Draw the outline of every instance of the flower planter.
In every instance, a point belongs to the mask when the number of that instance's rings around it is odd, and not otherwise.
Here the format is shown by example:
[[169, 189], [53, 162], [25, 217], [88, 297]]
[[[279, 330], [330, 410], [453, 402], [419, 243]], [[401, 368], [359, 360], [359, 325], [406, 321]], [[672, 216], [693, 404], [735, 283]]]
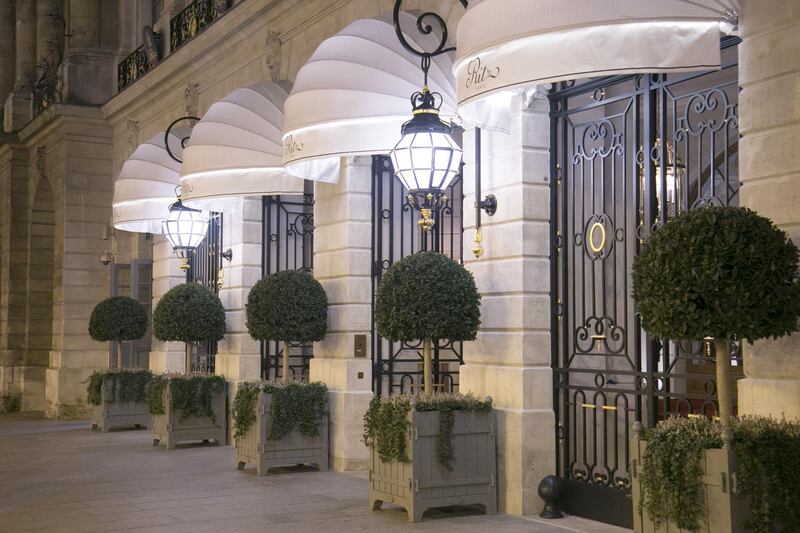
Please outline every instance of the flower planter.
[[304, 435], [299, 429], [295, 429], [279, 440], [268, 440], [271, 422], [272, 395], [261, 391], [259, 395], [256, 411], [256, 421], [250, 427], [242, 438], [235, 439], [237, 469], [243, 469], [246, 464], [255, 464], [259, 476], [266, 475], [269, 468], [279, 466], [302, 464], [316, 464], [322, 470], [327, 470], [329, 458], [328, 433], [328, 417], [326, 411], [318, 420], [319, 435], [312, 437]]
[[[733, 451], [729, 447], [721, 449], [708, 449], [704, 451], [702, 481], [704, 486], [705, 502], [703, 517], [698, 533], [732, 533], [745, 531], [744, 524], [751, 515], [746, 500], [741, 499], [736, 493], [736, 463]], [[645, 507], [639, 507], [644, 496], [639, 476], [647, 442], [639, 438], [635, 428], [634, 437], [631, 442], [631, 490], [633, 502], [634, 530], [638, 533], [676, 533], [684, 531], [671, 522], [659, 524], [658, 528]]]
[[162, 441], [168, 450], [173, 450], [178, 443], [190, 441], [199, 441], [208, 442], [213, 440], [218, 444], [226, 444], [227, 429], [226, 420], [226, 394], [225, 390], [211, 394], [211, 409], [214, 415], [214, 419], [204, 416], [192, 416], [182, 419], [180, 411], [172, 406], [170, 391], [171, 387], [168, 383], [164, 389], [163, 396], [164, 414], [152, 415], [153, 446], [158, 446]]
[[407, 434], [406, 451], [410, 461], [406, 463], [397, 461], [383, 462], [375, 448], [370, 448], [369, 501], [371, 509], [378, 510], [384, 501], [405, 507], [410, 521], [419, 522], [426, 510], [437, 507], [481, 504], [489, 514], [497, 513], [497, 480], [495, 426], [495, 415], [493, 411], [477, 412], [454, 411], [453, 438], [454, 459], [452, 472], [441, 466], [437, 460], [437, 438], [439, 430], [439, 411], [418, 412], [411, 408], [407, 416], [410, 424]]
[[151, 420], [146, 402], [136, 402], [132, 401], [122, 402], [119, 398], [119, 389], [114, 393], [113, 398], [109, 385], [104, 381], [101, 389], [102, 401], [99, 406], [93, 406], [91, 410], [91, 417], [92, 429], [99, 429], [103, 432], [108, 432], [111, 428], [134, 427], [147, 427], [151, 425]]

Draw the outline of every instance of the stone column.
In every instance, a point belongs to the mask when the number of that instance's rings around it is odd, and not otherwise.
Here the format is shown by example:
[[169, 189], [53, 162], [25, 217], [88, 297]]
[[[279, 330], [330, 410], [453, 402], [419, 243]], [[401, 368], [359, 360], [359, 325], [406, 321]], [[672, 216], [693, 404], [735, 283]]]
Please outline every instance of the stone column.
[[66, 102], [88, 105], [102, 105], [112, 96], [116, 79], [116, 41], [117, 29], [115, 19], [118, 2], [102, 2], [98, 0], [71, 0], [70, 5], [68, 26], [67, 30], [69, 34], [63, 69], [63, 97]]
[[18, 130], [32, 119], [32, 106], [30, 81], [34, 78], [36, 62], [35, 56], [36, 48], [36, 5], [35, 0], [17, 0], [15, 10], [16, 23], [15, 34], [15, 45], [16, 51], [14, 92], [5, 100], [4, 115], [4, 131], [9, 132]]
[[216, 364], [216, 373], [223, 375], [230, 381], [237, 382], [259, 380], [261, 358], [260, 343], [251, 338], [246, 327], [246, 304], [249, 291], [261, 277], [261, 198], [248, 198], [237, 200], [237, 211], [223, 215], [223, 249], [231, 248], [233, 256], [230, 264], [223, 259], [222, 284], [219, 295], [225, 309], [227, 331], [224, 340], [219, 343]]
[[0, 2], [0, 65], [4, 65], [0, 70], [0, 102], [5, 102], [14, 87], [15, 79], [15, 63], [16, 59], [15, 36], [15, 4], [11, 1]]
[[332, 469], [341, 470], [368, 469], [368, 450], [361, 440], [363, 424], [362, 419], [372, 397], [370, 354], [363, 358], [354, 358], [354, 335], [366, 335], [368, 347], [371, 327], [371, 157], [350, 157], [343, 160], [339, 184], [315, 183], [314, 275], [325, 288], [329, 302], [328, 333], [323, 341], [314, 344], [314, 357], [310, 363], [310, 380], [325, 382], [330, 390], [330, 452]]
[[[769, 218], [786, 231], [796, 244], [800, 243], [800, 160], [797, 156], [797, 148], [800, 144], [800, 54], [800, 5], [794, 0], [777, 0], [770, 2], [769, 9], [756, 0], [743, 0], [741, 8], [740, 22], [742, 42], [739, 46], [739, 71], [741, 90], [739, 104], [740, 123], [739, 170], [742, 183], [741, 204]], [[769, 415], [776, 417], [800, 418], [800, 332], [774, 341], [758, 341], [754, 345], [744, 344], [744, 362], [745, 378], [739, 381], [739, 413]]]
[[464, 255], [467, 268], [473, 271], [481, 295], [481, 328], [476, 341], [464, 345], [464, 364], [460, 370], [460, 391], [493, 398], [497, 416], [499, 502], [501, 511], [517, 515], [534, 514], [542, 509], [537, 489], [542, 477], [555, 473], [553, 386], [551, 366], [550, 323], [549, 208], [549, 108], [546, 99], [536, 99], [527, 109], [519, 96], [515, 102], [510, 135], [482, 131], [482, 197], [492, 192], [498, 199], [497, 214], [482, 217], [485, 254], [477, 261], [471, 253], [475, 231], [474, 199], [474, 130], [464, 134], [465, 159], [464, 192]]
[[[168, 290], [186, 281], [185, 274], [179, 269], [180, 259], [174, 255], [171, 245], [165, 236], [155, 234], [153, 244], [153, 287], [152, 310], [154, 311], [159, 300]], [[165, 372], [184, 373], [186, 355], [185, 344], [178, 342], [162, 342], [153, 336], [151, 340], [151, 349], [149, 359], [150, 370], [159, 373]]]

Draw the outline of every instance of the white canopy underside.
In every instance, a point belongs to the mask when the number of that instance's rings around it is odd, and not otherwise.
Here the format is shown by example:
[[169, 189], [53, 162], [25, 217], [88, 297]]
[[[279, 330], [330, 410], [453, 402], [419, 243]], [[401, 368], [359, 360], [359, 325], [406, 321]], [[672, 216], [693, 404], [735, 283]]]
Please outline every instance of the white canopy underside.
[[539, 84], [571, 79], [631, 73], [712, 70], [720, 67], [720, 24], [739, 0], [560, 0], [473, 0], [459, 25], [457, 57], [454, 68], [459, 112], [466, 123], [507, 132], [510, 128], [510, 106], [514, 91]]
[[[399, 139], [401, 125], [411, 117], [410, 95], [422, 88], [423, 78], [419, 58], [406, 51], [397, 38], [390, 15], [378, 18], [357, 20], [332, 37], [322, 42], [310, 59], [299, 71], [292, 92], [285, 103], [284, 146], [283, 162], [290, 173], [309, 179], [325, 182], [337, 182], [339, 177], [339, 158], [344, 155], [384, 154], [390, 152]], [[456, 118], [451, 57], [441, 54], [432, 60], [429, 76], [430, 89], [442, 95], [442, 115], [445, 120]], [[408, 41], [421, 50], [432, 50], [438, 43], [438, 36], [421, 34], [416, 31], [416, 16], [401, 11], [401, 25]]]
[[264, 82], [249, 87], [237, 89], [211, 106], [203, 117], [195, 126], [185, 152], [181, 178], [182, 199], [187, 206], [208, 210], [227, 212], [235, 211], [239, 203], [238, 197], [303, 193], [303, 181], [283, 170], [281, 131], [283, 120], [283, 106], [287, 96], [287, 90], [276, 82]]
[[[162, 233], [161, 221], [166, 217], [169, 206], [176, 201], [176, 188], [180, 183], [180, 164], [169, 156], [165, 148], [165, 132], [159, 132], [137, 148], [125, 162], [115, 183], [112, 207], [113, 226], [120, 230], [143, 233]], [[188, 134], [188, 130], [179, 128], [170, 133], [170, 149], [179, 159], [182, 153], [181, 138]]]

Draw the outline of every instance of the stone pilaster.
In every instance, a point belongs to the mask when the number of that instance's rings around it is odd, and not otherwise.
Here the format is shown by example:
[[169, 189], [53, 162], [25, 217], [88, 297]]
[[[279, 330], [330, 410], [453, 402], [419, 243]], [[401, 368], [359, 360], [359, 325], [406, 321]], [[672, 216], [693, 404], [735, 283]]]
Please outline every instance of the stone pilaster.
[[[797, 156], [797, 148], [800, 144], [800, 105], [797, 96], [800, 91], [800, 57], [797, 53], [800, 42], [800, 5], [793, 0], [774, 0], [766, 10], [758, 0], [743, 0], [741, 8], [740, 21], [742, 42], [739, 46], [739, 71], [741, 90], [739, 104], [740, 123], [739, 168], [742, 183], [741, 204], [769, 218], [786, 231], [795, 243], [800, 243], [800, 160]], [[744, 368], [746, 377], [739, 381], [739, 411], [743, 414], [771, 415], [775, 417], [800, 418], [800, 332], [774, 341], [758, 341], [752, 346], [744, 344]]]
[[[0, 395], [21, 395], [25, 389], [23, 377], [27, 374], [22, 361], [26, 342], [27, 243], [28, 227], [28, 151], [21, 145], [9, 142], [0, 146], [0, 238], [4, 244], [0, 249], [2, 254], [0, 276]], [[42, 400], [38, 408], [43, 409], [44, 405]]]
[[61, 126], [55, 136], [63, 140], [59, 148], [54, 148], [52, 159], [48, 151], [47, 175], [53, 185], [56, 204], [55, 251], [55, 284], [53, 294], [53, 338], [46, 378], [46, 414], [50, 417], [72, 417], [85, 415], [85, 380], [93, 369], [106, 367], [108, 363], [108, 344], [93, 341], [88, 334], [87, 325], [93, 307], [110, 294], [110, 268], [100, 263], [99, 258], [107, 243], [103, 238], [103, 230], [110, 220], [113, 182], [112, 171], [111, 130], [97, 108], [57, 106]]
[[315, 183], [314, 229], [314, 274], [326, 290], [329, 302], [328, 333], [324, 340], [314, 344], [314, 357], [310, 363], [310, 380], [325, 382], [330, 390], [330, 442], [331, 466], [336, 470], [366, 469], [368, 465], [368, 450], [361, 441], [363, 415], [372, 397], [370, 354], [363, 358], [354, 358], [354, 335], [366, 335], [368, 346], [371, 326], [371, 157], [351, 157], [343, 159], [339, 184]]
[[16, 0], [15, 9], [16, 26], [15, 31], [15, 74], [14, 91], [5, 99], [4, 114], [4, 131], [9, 132], [18, 130], [30, 121], [32, 116], [31, 81], [36, 73], [36, 0]]
[[[168, 290], [186, 281], [185, 275], [179, 268], [180, 261], [173, 253], [171, 245], [165, 236], [155, 234], [153, 248], [153, 285], [152, 310], [154, 311], [159, 300]], [[186, 357], [185, 344], [178, 342], [162, 342], [153, 336], [151, 340], [151, 349], [149, 359], [150, 370], [159, 373], [166, 372], [181, 373], [185, 372], [185, 361]]]
[[246, 328], [246, 305], [249, 291], [261, 276], [261, 198], [236, 199], [237, 205], [236, 211], [223, 215], [223, 249], [231, 248], [233, 256], [230, 263], [223, 260], [222, 284], [219, 295], [225, 309], [227, 331], [224, 340], [218, 344], [218, 353], [216, 359], [216, 373], [224, 375], [231, 382], [251, 381], [260, 379], [260, 366], [261, 362], [260, 343], [251, 338]]
[[546, 100], [535, 100], [530, 108], [523, 108], [522, 98], [517, 98], [509, 135], [482, 131], [482, 195], [493, 193], [499, 202], [494, 217], [482, 216], [485, 255], [477, 261], [471, 253], [475, 233], [474, 130], [466, 131], [464, 138], [465, 157], [464, 194], [464, 254], [466, 265], [473, 273], [482, 296], [481, 313], [482, 324], [477, 340], [464, 346], [464, 364], [460, 370], [460, 390], [481, 396], [492, 396], [497, 413], [499, 503], [502, 511], [518, 515], [534, 514], [542, 508], [536, 490], [542, 478], [555, 470], [550, 330], [549, 209], [549, 108]]

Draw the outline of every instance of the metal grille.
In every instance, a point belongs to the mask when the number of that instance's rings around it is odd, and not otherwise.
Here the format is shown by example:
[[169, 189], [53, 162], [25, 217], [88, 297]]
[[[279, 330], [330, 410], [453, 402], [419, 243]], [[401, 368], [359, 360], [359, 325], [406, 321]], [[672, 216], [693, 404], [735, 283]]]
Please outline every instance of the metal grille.
[[194, 38], [221, 17], [228, 8], [229, 0], [195, 0], [170, 20], [170, 51], [174, 52]]
[[[313, 237], [314, 231], [313, 208], [313, 182], [307, 181], [305, 187], [306, 194], [297, 195], [264, 196], [262, 200], [262, 276], [276, 272], [287, 270], [294, 270], [311, 272], [313, 267]], [[264, 341], [261, 346], [261, 377], [266, 380], [276, 380], [281, 378], [283, 350], [282, 343]], [[290, 344], [289, 367], [294, 380], [308, 380], [309, 360], [313, 357], [313, 343], [298, 344]]]
[[[198, 247], [189, 256], [189, 268], [186, 273], [186, 279], [187, 283], [193, 282], [202, 284], [212, 290], [215, 294], [219, 294], [219, 272], [222, 267], [222, 241], [223, 217], [221, 213], [212, 212], [208, 227], [206, 237]], [[194, 372], [215, 373], [215, 357], [217, 353], [218, 345], [216, 340], [203, 343], [196, 343], [191, 346], [190, 371]]]
[[[374, 295], [383, 274], [393, 263], [406, 256], [424, 250], [438, 251], [458, 261], [463, 262], [462, 240], [463, 226], [462, 218], [463, 196], [461, 177], [456, 178], [447, 193], [449, 200], [448, 206], [433, 211], [434, 227], [430, 232], [421, 231], [417, 223], [420, 214], [408, 202], [406, 189], [394, 175], [390, 158], [386, 156], [373, 156], [372, 165], [373, 182], [372, 187], [372, 269], [373, 307], [375, 302]], [[373, 391], [377, 394], [405, 393], [419, 390], [422, 384], [422, 344], [393, 343], [379, 336], [373, 318], [372, 329], [372, 367]], [[442, 342], [433, 349], [433, 368], [434, 386], [441, 391], [458, 391], [459, 366], [463, 363], [461, 342]]]
[[[635, 75], [561, 84], [551, 93], [553, 201], [553, 359], [557, 429], [557, 471], [567, 484], [567, 507], [572, 513], [630, 526], [629, 430], [636, 419], [650, 426], [667, 415], [712, 416], [717, 413], [713, 350], [701, 339], [691, 343], [660, 342], [641, 329], [632, 299], [631, 266], [640, 246], [657, 227], [683, 211], [704, 205], [737, 205], [739, 185], [737, 160], [738, 126], [737, 114], [738, 78], [735, 41], [723, 42], [724, 69], [714, 72], [677, 75]], [[734, 375], [742, 376], [738, 348], [733, 357]]]

